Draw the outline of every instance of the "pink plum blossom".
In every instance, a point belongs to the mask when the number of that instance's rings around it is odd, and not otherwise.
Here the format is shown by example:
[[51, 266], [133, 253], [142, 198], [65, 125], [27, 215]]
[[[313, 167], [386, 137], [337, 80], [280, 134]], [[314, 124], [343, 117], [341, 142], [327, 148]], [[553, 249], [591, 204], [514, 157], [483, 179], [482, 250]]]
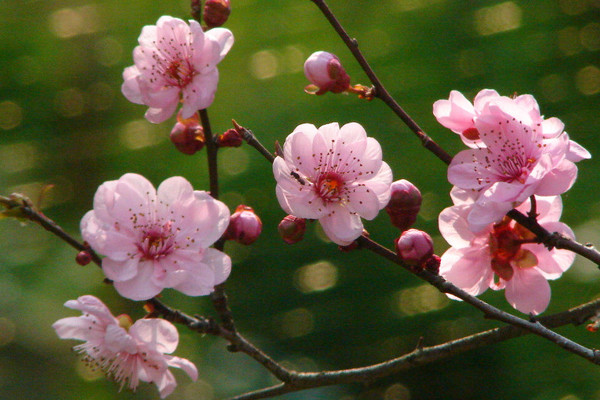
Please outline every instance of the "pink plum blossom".
[[194, 191], [190, 183], [181, 177], [173, 177], [166, 180], [156, 190], [149, 181], [139, 175], [130, 173], [123, 176], [118, 180], [106, 182], [99, 187], [94, 198], [94, 209], [88, 212], [81, 221], [82, 236], [95, 251], [106, 256], [102, 261], [102, 268], [106, 276], [114, 282], [114, 287], [122, 296], [135, 300], [146, 300], [160, 293], [163, 288], [174, 288], [189, 296], [207, 295], [214, 290], [214, 286], [224, 281], [230, 273], [231, 259], [223, 253], [210, 247], [225, 231], [229, 222], [229, 211], [226, 206], [203, 191]]
[[[472, 295], [479, 295], [489, 288], [496, 290], [504, 289], [507, 300], [515, 309], [528, 314], [539, 314], [545, 310], [550, 300], [550, 287], [547, 280], [559, 278], [573, 263], [576, 254], [562, 248], [549, 250], [542, 244], [535, 243], [535, 235], [506, 216], [501, 222], [487, 225], [481, 232], [474, 233], [470, 230], [467, 219], [470, 203], [462, 203], [443, 210], [439, 217], [439, 230], [452, 247], [442, 255], [439, 274], [447, 280]], [[550, 232], [556, 232], [567, 237], [574, 239], [574, 234], [568, 226], [558, 221], [562, 212], [562, 202], [560, 196], [536, 196], [538, 219], [539, 224]], [[528, 212], [530, 208], [530, 200], [516, 208], [522, 212]]]
[[329, 91], [333, 93], [341, 93], [345, 91], [349, 88], [350, 78], [337, 56], [331, 53], [323, 51], [317, 51], [308, 57], [304, 64], [304, 73], [307, 78], [317, 89], [313, 91], [313, 86], [309, 85], [305, 90], [309, 93], [313, 94], [321, 95]]
[[189, 118], [198, 110], [208, 108], [214, 100], [219, 76], [216, 66], [230, 50], [234, 41], [232, 33], [224, 28], [214, 28], [204, 33], [198, 21], [190, 20], [189, 25], [183, 20], [167, 16], [161, 16], [156, 25], [145, 26], [138, 40], [140, 44], [133, 51], [134, 65], [126, 68], [123, 73], [124, 82], [122, 86], [122, 92], [129, 101], [138, 104], [143, 104], [149, 107], [145, 115], [150, 122], [159, 123], [169, 118], [175, 111], [179, 102], [183, 103], [181, 111], [183, 120]]
[[382, 148], [375, 139], [366, 136], [365, 130], [357, 123], [350, 123], [340, 127], [336, 122], [316, 128], [313, 124], [301, 124], [287, 137], [283, 149], [283, 157], [277, 157], [272, 167], [277, 184], [276, 191], [280, 205], [287, 213], [299, 218], [318, 219], [328, 237], [334, 242], [342, 246], [350, 244], [361, 235], [363, 228], [361, 217], [371, 221], [389, 201], [392, 173], [388, 164], [382, 161]]
[[570, 140], [568, 135], [563, 131], [564, 125], [556, 118], [543, 119], [536, 101], [531, 95], [523, 95], [512, 99], [498, 94], [490, 89], [479, 92], [473, 106], [458, 92], [452, 92], [449, 100], [438, 101], [434, 106], [434, 114], [443, 125], [461, 134], [463, 141], [473, 148], [457, 153], [448, 168], [448, 180], [457, 187], [475, 193], [473, 206], [468, 218], [471, 229], [477, 231], [492, 222], [498, 222], [511, 209], [532, 195], [550, 196], [562, 194], [571, 187], [577, 177], [577, 168], [573, 162], [590, 157], [589, 153], [580, 145]]
[[170, 322], [160, 319], [141, 319], [132, 324], [131, 320], [126, 314], [115, 318], [104, 304], [94, 296], [88, 295], [66, 302], [65, 306], [82, 312], [83, 316], [63, 318], [54, 323], [53, 327], [61, 339], [74, 339], [86, 342], [74, 347], [74, 350], [81, 354], [84, 360], [93, 367], [99, 368], [115, 381], [135, 391], [140, 381], [154, 383], [158, 388], [161, 398], [168, 396], [175, 389], [177, 382], [168, 367], [180, 368], [195, 381], [198, 376], [197, 367], [187, 359], [170, 355], [177, 347], [179, 339], [177, 330]]

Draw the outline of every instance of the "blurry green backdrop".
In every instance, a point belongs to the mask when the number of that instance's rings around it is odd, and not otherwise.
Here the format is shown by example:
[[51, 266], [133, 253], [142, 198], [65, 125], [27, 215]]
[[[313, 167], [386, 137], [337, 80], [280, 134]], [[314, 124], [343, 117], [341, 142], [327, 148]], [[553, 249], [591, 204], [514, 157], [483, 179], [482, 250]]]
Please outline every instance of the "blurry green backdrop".
[[[205, 154], [188, 157], [175, 151], [167, 137], [174, 120], [153, 126], [143, 118], [146, 107], [128, 103], [120, 93], [122, 68], [132, 64], [131, 54], [143, 25], [152, 24], [163, 14], [189, 19], [189, 2], [182, 0], [1, 0], [0, 13], [0, 194], [23, 192], [36, 201], [46, 185], [55, 185], [40, 199], [44, 212], [78, 238], [78, 220], [92, 207], [93, 194], [100, 184], [132, 171], [144, 175], [157, 185], [169, 176], [183, 175], [198, 189], [208, 189]], [[589, 149], [596, 158], [579, 163], [579, 181], [564, 197], [564, 221], [573, 227], [580, 241], [600, 244], [599, 153], [600, 109], [600, 0], [376, 0], [329, 0], [329, 4], [353, 36], [390, 92], [436, 141], [453, 154], [464, 147], [454, 134], [437, 124], [431, 112], [433, 102], [457, 88], [471, 98], [482, 88], [495, 88], [502, 94], [531, 93], [538, 99], [543, 113], [563, 120], [571, 137]], [[235, 264], [227, 285], [232, 309], [240, 330], [276, 359], [297, 370], [341, 369], [376, 363], [412, 350], [421, 335], [428, 346], [499, 325], [463, 303], [453, 302], [394, 265], [364, 252], [340, 253], [312, 223], [304, 241], [289, 247], [276, 234], [276, 225], [284, 215], [276, 200], [271, 168], [259, 154], [246, 146], [220, 152], [222, 200], [233, 210], [240, 202], [252, 206], [264, 221], [263, 236], [251, 247], [226, 244]], [[234, 10], [226, 26], [235, 34], [235, 46], [220, 65], [219, 91], [209, 113], [216, 133], [230, 128], [232, 118], [252, 130], [271, 149], [300, 123], [359, 122], [381, 143], [396, 180], [405, 177], [420, 187], [425, 201], [416, 227], [431, 232], [439, 255], [448, 247], [437, 231], [437, 214], [450, 203], [444, 165], [421, 147], [410, 131], [379, 101], [366, 102], [347, 95], [310, 96], [304, 93], [303, 61], [315, 50], [337, 53], [356, 84], [369, 82], [315, 6], [308, 0], [232, 0]], [[142, 383], [135, 395], [85, 368], [70, 349], [76, 342], [59, 340], [50, 325], [57, 319], [78, 314], [63, 307], [64, 302], [84, 294], [95, 294], [115, 312], [143, 317], [142, 305], [118, 297], [112, 287], [103, 284], [100, 268], [76, 265], [74, 250], [36, 226], [3, 219], [0, 223], [0, 399], [158, 399], [156, 387]], [[288, 394], [285, 399], [401, 400], [416, 399], [600, 399], [600, 369], [539, 338], [530, 336], [468, 353], [367, 385], [348, 385]], [[228, 353], [223, 340], [195, 335], [182, 328], [178, 354], [197, 364], [201, 378], [193, 384], [181, 371], [174, 371], [180, 385], [169, 399], [212, 400], [273, 384], [274, 380], [246, 355]], [[547, 313], [558, 312], [599, 296], [600, 270], [580, 258], [562, 279], [550, 283], [554, 294]], [[193, 314], [213, 315], [208, 298], [190, 298], [168, 289], [164, 301]], [[384, 214], [365, 225], [375, 239], [389, 246], [397, 235]], [[600, 336], [580, 327], [564, 327], [558, 331], [590, 347], [600, 347]], [[486, 292], [481, 298], [512, 313], [501, 292]]]

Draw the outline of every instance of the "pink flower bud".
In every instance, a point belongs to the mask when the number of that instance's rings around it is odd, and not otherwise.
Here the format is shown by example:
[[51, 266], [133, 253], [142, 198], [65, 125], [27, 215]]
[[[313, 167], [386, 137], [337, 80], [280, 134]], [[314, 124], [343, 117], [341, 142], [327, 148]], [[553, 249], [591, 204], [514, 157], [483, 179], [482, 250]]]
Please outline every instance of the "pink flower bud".
[[303, 239], [304, 234], [306, 229], [306, 219], [296, 217], [292, 215], [288, 215], [278, 224], [278, 232], [285, 242], [289, 244], [293, 244], [298, 242]]
[[231, 12], [230, 0], [206, 0], [204, 10], [203, 18], [205, 23], [209, 29], [222, 26], [227, 20]]
[[333, 93], [340, 93], [347, 90], [350, 83], [350, 79], [340, 62], [337, 56], [328, 52], [318, 51], [309, 56], [304, 65], [304, 71], [307, 78], [313, 85], [317, 87], [317, 91], [311, 91], [312, 88], [310, 84], [305, 90], [309, 93], [320, 95], [330, 91]]
[[262, 229], [262, 223], [259, 217], [256, 215], [251, 207], [244, 205], [239, 205], [231, 216], [229, 225], [225, 234], [225, 239], [234, 240], [239, 243], [246, 245], [252, 244], [260, 236]]
[[402, 179], [391, 183], [391, 197], [389, 202], [385, 209], [389, 216], [393, 225], [403, 231], [411, 227], [416, 220], [422, 200], [421, 194], [418, 188], [410, 182], [404, 179]]
[[403, 232], [400, 237], [396, 241], [396, 250], [399, 257], [406, 263], [412, 266], [418, 267], [422, 267], [422, 264], [432, 257], [433, 253], [433, 241], [428, 233], [415, 229], [410, 229]]
[[84, 266], [88, 264], [92, 261], [92, 257], [90, 253], [87, 251], [83, 250], [78, 253], [76, 257], [76, 261], [79, 265]]
[[243, 139], [241, 135], [237, 130], [232, 128], [228, 130], [219, 136], [218, 136], [217, 140], [218, 146], [223, 147], [238, 147], [242, 145]]
[[179, 114], [178, 114], [176, 123], [171, 131], [170, 138], [172, 142], [178, 150], [184, 154], [191, 155], [202, 149], [205, 143], [205, 139], [203, 129], [199, 121], [199, 117], [196, 112], [191, 118], [186, 119], [182, 119]]

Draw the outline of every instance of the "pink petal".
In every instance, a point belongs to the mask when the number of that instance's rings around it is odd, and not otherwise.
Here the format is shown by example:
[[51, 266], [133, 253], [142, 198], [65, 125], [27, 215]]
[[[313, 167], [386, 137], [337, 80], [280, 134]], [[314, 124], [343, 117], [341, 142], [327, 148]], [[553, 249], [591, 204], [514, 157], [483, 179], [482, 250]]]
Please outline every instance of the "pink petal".
[[547, 119], [542, 122], [542, 130], [544, 137], [549, 138], [553, 138], [559, 136], [564, 130], [564, 123], [560, 119], [553, 117]]
[[143, 102], [140, 87], [138, 82], [138, 78], [140, 74], [138, 68], [134, 65], [124, 69], [123, 76], [124, 81], [122, 85], [121, 90], [124, 96], [130, 101], [137, 104], [143, 104]]
[[234, 39], [232, 32], [227, 29], [223, 28], [214, 28], [205, 32], [205, 38], [213, 42], [217, 43], [220, 51], [218, 53], [219, 57], [217, 63], [221, 61], [229, 51], [233, 45]]
[[344, 207], [338, 205], [330, 208], [330, 213], [327, 215], [319, 219], [325, 233], [334, 243], [344, 246], [350, 244], [362, 234], [363, 227], [360, 216], [350, 212]]
[[576, 162], [580, 161], [584, 159], [591, 159], [591, 154], [586, 149], [575, 141], [569, 140], [568, 153], [567, 151], [566, 157], [569, 161]]
[[564, 193], [572, 186], [576, 179], [577, 175], [577, 168], [574, 163], [566, 159], [564, 159], [561, 163], [545, 175], [535, 190], [535, 194], [545, 196], [558, 195]]
[[330, 123], [322, 126], [318, 128], [318, 132], [323, 138], [327, 148], [332, 147], [331, 144], [338, 141], [339, 139], [340, 128], [338, 123], [334, 122], [335, 123]]
[[294, 167], [294, 172], [296, 172], [303, 176], [313, 177], [315, 173], [315, 167], [318, 165], [313, 158], [313, 140], [315, 136], [311, 137], [302, 131], [298, 131], [293, 133], [290, 138], [286, 140], [286, 144], [289, 148], [289, 154], [290, 158], [284, 161], [291, 163], [290, 168]]
[[137, 351], [137, 346], [134, 340], [128, 333], [125, 329], [115, 323], [106, 327], [106, 330], [104, 340], [104, 344], [105, 348], [114, 353], [124, 351], [130, 354], [135, 354]]
[[534, 268], [520, 269], [522, 268], [514, 268], [515, 272], [511, 280], [506, 283], [505, 295], [508, 302], [516, 309], [523, 313], [537, 315], [544, 311], [548, 306], [550, 299], [550, 287], [546, 279]]
[[230, 257], [226, 254], [218, 250], [211, 248], [205, 249], [204, 256], [202, 262], [207, 265], [211, 268], [214, 274], [214, 284], [217, 285], [223, 283], [227, 279], [230, 274], [232, 265]]
[[162, 287], [155, 284], [153, 280], [154, 269], [152, 262], [144, 262], [139, 264], [138, 274], [132, 279], [124, 281], [115, 281], [114, 286], [121, 296], [137, 301], [147, 300], [155, 296], [161, 292]]
[[352, 184], [346, 190], [346, 195], [348, 200], [347, 205], [349, 211], [357, 213], [362, 217], [368, 220], [374, 219], [377, 215], [380, 209], [381, 209], [377, 194], [374, 192], [367, 186], [360, 184]]
[[186, 359], [174, 356], [166, 356], [168, 365], [171, 367], [180, 368], [195, 382], [198, 378], [198, 372], [196, 367], [193, 363]]
[[464, 150], [455, 155], [448, 169], [448, 179], [450, 183], [463, 189], [480, 189], [496, 181], [497, 179], [496, 175], [484, 168], [479, 161], [485, 158], [489, 153], [488, 149], [474, 149], [470, 150]]
[[487, 247], [478, 248], [456, 249], [452, 247], [442, 255], [439, 274], [445, 279], [473, 296], [479, 295], [489, 288], [493, 275], [490, 265], [489, 251]]
[[501, 97], [496, 90], [490, 89], [482, 89], [476, 96], [473, 103], [476, 112], [479, 113], [483, 112], [485, 108], [489, 103], [489, 102]]
[[130, 335], [140, 342], [147, 344], [152, 351], [157, 351], [161, 353], [171, 353], [176, 350], [178, 344], [179, 338], [178, 332], [175, 326], [166, 320], [155, 318], [149, 318], [147, 319], [138, 319], [129, 329]]
[[339, 142], [347, 144], [362, 141], [367, 139], [367, 134], [364, 128], [360, 124], [353, 122], [343, 125], [339, 130], [339, 136], [337, 139]]
[[77, 300], [71, 300], [67, 301], [64, 305], [69, 308], [81, 311], [83, 314], [88, 313], [94, 316], [104, 323], [107, 324], [116, 323], [116, 319], [115, 319], [106, 305], [102, 301], [95, 297], [90, 295], [80, 296]]
[[217, 69], [213, 69], [213, 70], [204, 74], [199, 74], [194, 77], [191, 83], [186, 86], [182, 91], [183, 106], [182, 107], [182, 118], [190, 118], [197, 110], [206, 109], [213, 103], [217, 88], [219, 77], [219, 73]]
[[470, 206], [464, 205], [449, 207], [443, 210], [439, 215], [438, 219], [440, 232], [446, 241], [454, 248], [462, 248], [469, 247], [472, 240], [475, 236], [469, 228], [466, 218], [470, 210]]
[[92, 323], [90, 319], [80, 317], [69, 317], [58, 320], [52, 325], [60, 339], [72, 339], [86, 341], [90, 339], [90, 332], [89, 328]]
[[[149, 122], [157, 124], [163, 122], [172, 116], [177, 108], [179, 91], [175, 88], [170, 88], [168, 94], [169, 101], [158, 107], [151, 107], [145, 112], [145, 117]], [[176, 91], [176, 96], [170, 95]]]
[[116, 281], [125, 281], [131, 279], [136, 275], [138, 271], [138, 267], [140, 260], [136, 254], [136, 257], [128, 258], [123, 261], [117, 261], [110, 258], [106, 256], [102, 261], [102, 267], [103, 271], [107, 278]]
[[472, 104], [459, 92], [454, 90], [450, 92], [449, 100], [438, 100], [433, 105], [433, 113], [440, 124], [456, 133], [461, 133], [473, 126], [473, 119], [475, 116], [475, 111]]

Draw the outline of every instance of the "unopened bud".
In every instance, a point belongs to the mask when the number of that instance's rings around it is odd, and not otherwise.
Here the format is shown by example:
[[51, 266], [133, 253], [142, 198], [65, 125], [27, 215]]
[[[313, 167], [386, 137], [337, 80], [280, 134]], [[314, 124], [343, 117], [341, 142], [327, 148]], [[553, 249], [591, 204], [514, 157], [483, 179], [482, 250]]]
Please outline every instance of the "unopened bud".
[[237, 130], [232, 128], [228, 130], [222, 134], [217, 138], [217, 143], [219, 147], [238, 147], [242, 145], [243, 139], [241, 135]]
[[203, 129], [200, 123], [198, 114], [196, 113], [190, 118], [186, 119], [182, 119], [178, 113], [177, 121], [172, 130], [170, 135], [170, 139], [177, 149], [184, 154], [191, 155], [202, 149], [205, 144], [205, 139]]
[[435, 275], [439, 275], [439, 268], [441, 263], [441, 259], [438, 255], [434, 254], [432, 256], [425, 261], [424, 268], [428, 271]]
[[231, 216], [229, 225], [224, 238], [232, 240], [245, 245], [252, 244], [260, 236], [262, 229], [262, 223], [259, 217], [256, 215], [251, 207], [243, 205], [239, 205]]
[[391, 189], [391, 197], [389, 203], [385, 208], [390, 218], [393, 225], [403, 231], [409, 228], [415, 223], [422, 201], [422, 197], [418, 188], [410, 182], [404, 179], [392, 182]]
[[288, 215], [278, 224], [278, 232], [285, 242], [289, 244], [293, 244], [298, 242], [303, 239], [304, 234], [306, 229], [306, 219], [296, 217], [292, 215]]
[[205, 23], [209, 29], [222, 26], [227, 20], [231, 12], [230, 0], [206, 0], [204, 8], [203, 18]]
[[90, 253], [88, 251], [84, 250], [78, 253], [76, 257], [76, 261], [79, 265], [84, 266], [88, 264], [92, 261], [92, 257]]
[[418, 268], [422, 268], [424, 262], [433, 256], [433, 241], [428, 233], [415, 229], [410, 229], [403, 232], [400, 237], [396, 241], [396, 250], [398, 255], [405, 263]]
[[330, 91], [333, 93], [340, 93], [345, 91], [349, 88], [350, 78], [341, 64], [337, 56], [328, 52], [318, 51], [309, 56], [304, 65], [304, 71], [307, 78], [312, 84], [306, 87], [305, 90], [308, 93], [320, 95]]
[[116, 317], [116, 318], [118, 322], [118, 325], [128, 331], [131, 326], [133, 325], [133, 321], [131, 317], [126, 314], [122, 314]]

